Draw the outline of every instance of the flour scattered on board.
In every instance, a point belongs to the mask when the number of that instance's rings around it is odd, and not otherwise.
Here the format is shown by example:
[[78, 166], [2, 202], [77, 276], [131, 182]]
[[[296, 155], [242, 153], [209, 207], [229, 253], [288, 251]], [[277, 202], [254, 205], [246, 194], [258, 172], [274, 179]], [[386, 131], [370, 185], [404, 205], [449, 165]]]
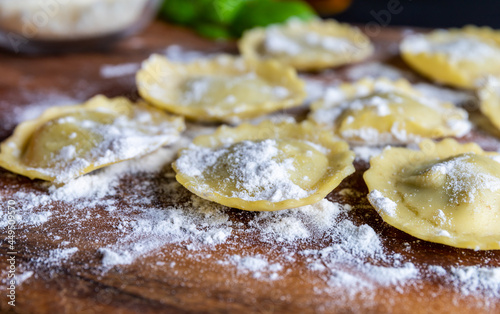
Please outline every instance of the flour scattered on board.
[[140, 68], [140, 63], [123, 63], [125, 64], [120, 64], [112, 65], [106, 64], [100, 67], [100, 73], [101, 77], [106, 78], [114, 78], [126, 76], [130, 75], [134, 75]]
[[224, 265], [232, 265], [236, 266], [238, 272], [245, 274], [250, 274], [254, 279], [265, 280], [276, 280], [280, 278], [280, 273], [283, 269], [282, 265], [278, 263], [271, 263], [263, 255], [247, 256], [243, 257], [239, 255], [234, 255], [229, 257], [227, 261], [220, 261], [219, 264]]
[[189, 50], [182, 47], [178, 45], [169, 45], [162, 53], [171, 61], [178, 62], [190, 62], [201, 59], [205, 58], [209, 58], [214, 56], [217, 54], [211, 54], [201, 51], [193, 50]]
[[[128, 62], [130, 63], [114, 64], [106, 64], [102, 65], [99, 69], [100, 76], [103, 78], [108, 79], [118, 78], [122, 77], [135, 75], [135, 73], [139, 70], [141, 66], [139, 62]], [[169, 45], [163, 52], [164, 55], [172, 61], [179, 62], [189, 62], [197, 60], [201, 58], [207, 58], [213, 56], [205, 52], [193, 50], [189, 50], [185, 49], [180, 46], [176, 45]]]
[[356, 81], [366, 77], [370, 77], [375, 78], [385, 77], [392, 80], [395, 80], [403, 78], [409, 80], [415, 79], [415, 75], [410, 72], [399, 69], [390, 65], [384, 64], [377, 62], [371, 62], [367, 63], [363, 63], [352, 67], [347, 70], [346, 75], [349, 80]]
[[[341, 289], [348, 295], [371, 291], [380, 286], [392, 286], [398, 291], [404, 291], [405, 286], [413, 283], [423, 276], [419, 267], [397, 253], [386, 251], [382, 240], [372, 227], [365, 224], [357, 225], [348, 217], [352, 209], [349, 205], [323, 200], [315, 204], [295, 209], [275, 212], [249, 213], [246, 224], [233, 219], [229, 209], [202, 199], [190, 193], [176, 182], [170, 164], [174, 159], [179, 148], [187, 146], [193, 136], [213, 131], [213, 127], [190, 126], [176, 146], [163, 148], [157, 152], [143, 158], [114, 165], [81, 177], [62, 187], [57, 187], [44, 183], [39, 184], [40, 191], [18, 191], [11, 195], [2, 194], [2, 200], [12, 196], [18, 203], [18, 222], [25, 228], [39, 226], [56, 217], [63, 219], [70, 225], [81, 225], [98, 221], [105, 224], [112, 232], [111, 240], [96, 250], [94, 258], [100, 261], [104, 271], [113, 267], [125, 267], [130, 264], [140, 263], [144, 256], [154, 256], [166, 245], [174, 245], [173, 255], [186, 251], [194, 257], [199, 252], [216, 250], [221, 244], [234, 249], [246, 246], [242, 235], [278, 248], [277, 254], [253, 254], [243, 255], [229, 252], [216, 263], [234, 271], [234, 276], [248, 276], [259, 281], [277, 281], [287, 276], [287, 271], [299, 260], [304, 264], [307, 270], [319, 278], [327, 288], [320, 289], [316, 293], [332, 293]], [[450, 285], [459, 288], [462, 294], [467, 295], [477, 291], [488, 291], [489, 296], [498, 297], [494, 291], [500, 284], [498, 269], [458, 267], [435, 273]], [[51, 250], [46, 257], [35, 260], [34, 268], [49, 264], [53, 265], [70, 262], [79, 249], [72, 244], [76, 238], [64, 234], [57, 234], [65, 242], [59, 247]], [[135, 192], [120, 200], [116, 195], [123, 195], [121, 184], [132, 175], [140, 177], [134, 186]], [[298, 250], [296, 245], [321, 243], [326, 239], [328, 244]], [[65, 204], [66, 210], [63, 214], [54, 207], [56, 203]], [[89, 231], [87, 236], [99, 238], [99, 233]]]
[[24, 283], [27, 280], [33, 276], [34, 272], [32, 271], [26, 271], [18, 275], [16, 275], [16, 285], [20, 285]]
[[31, 94], [25, 96], [29, 102], [27, 105], [21, 106], [9, 106], [11, 112], [1, 112], [6, 116], [3, 121], [7, 124], [2, 127], [7, 127], [12, 128], [19, 123], [25, 121], [35, 119], [41, 115], [47, 108], [54, 106], [63, 106], [76, 104], [80, 101], [65, 95], [53, 92], [47, 92], [43, 94]]
[[[401, 293], [409, 285], [415, 285], [429, 273], [465, 296], [476, 295], [500, 298], [500, 268], [471, 266], [465, 267], [457, 266], [444, 268], [436, 265], [419, 265], [397, 252], [387, 249], [383, 239], [370, 225], [356, 223], [352, 218], [353, 208], [343, 203], [324, 200], [312, 205], [277, 212], [243, 213], [210, 202], [193, 195], [177, 183], [170, 165], [180, 148], [188, 146], [195, 135], [211, 133], [215, 127], [190, 124], [179, 142], [142, 158], [113, 165], [78, 178], [62, 187], [36, 181], [34, 189], [19, 188], [16, 184], [0, 191], [0, 201], [14, 199], [17, 203], [17, 222], [21, 228], [43, 228], [58, 219], [72, 231], [54, 229], [46, 230], [47, 238], [52, 239], [55, 247], [35, 253], [40, 256], [24, 266], [23, 276], [18, 277], [19, 283], [36, 274], [36, 269], [51, 265], [60, 265], [74, 262], [83, 250], [77, 246], [82, 233], [97, 244], [95, 252], [88, 252], [93, 262], [100, 266], [104, 274], [112, 268], [126, 269], [127, 265], [143, 263], [140, 267], [177, 267], [171, 258], [180, 255], [195, 259], [204, 254], [217, 253], [222, 246], [227, 249], [215, 262], [216, 266], [225, 267], [231, 276], [263, 282], [276, 282], [289, 276], [288, 271], [300, 263], [317, 278], [323, 288], [315, 292], [330, 294], [345, 291], [348, 296], [373, 291], [378, 287], [390, 287]], [[361, 146], [354, 148], [358, 161], [366, 161], [380, 152], [380, 148], [368, 148]], [[310, 87], [310, 98], [320, 97], [326, 88], [318, 82], [315, 87]], [[269, 251], [240, 253], [257, 242]], [[181, 58], [184, 52], [179, 47], [171, 46], [165, 53]], [[168, 257], [159, 254], [167, 245], [170, 251]], [[107, 76], [118, 75], [118, 69], [112, 69]], [[16, 177], [5, 172], [1, 174], [10, 177], [16, 182]], [[20, 113], [21, 120], [31, 113]], [[5, 219], [1, 219], [0, 227], [5, 227]], [[156, 261], [145, 263], [144, 258]], [[34, 108], [46, 108], [38, 104]], [[133, 188], [134, 193], [125, 193]], [[20, 235], [19, 241], [26, 240]], [[61, 98], [65, 104], [68, 99]]]
[[378, 155], [382, 153], [383, 149], [383, 147], [376, 147], [357, 145], [352, 145], [351, 149], [355, 152], [356, 156], [356, 160], [364, 161], [365, 162], [369, 162], [371, 158]]

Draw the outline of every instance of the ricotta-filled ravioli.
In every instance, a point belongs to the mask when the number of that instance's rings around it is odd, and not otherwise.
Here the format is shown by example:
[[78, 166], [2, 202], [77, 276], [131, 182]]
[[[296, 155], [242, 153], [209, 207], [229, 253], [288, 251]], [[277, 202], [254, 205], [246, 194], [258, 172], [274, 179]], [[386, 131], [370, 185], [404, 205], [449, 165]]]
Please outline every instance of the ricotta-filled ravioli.
[[483, 114], [488, 118], [491, 123], [497, 130], [497, 135], [500, 130], [500, 78], [490, 76], [485, 79], [482, 83], [482, 87], [478, 90], [478, 94], [480, 102], [480, 109]]
[[144, 62], [141, 69], [137, 74], [137, 81], [139, 92], [144, 99], [158, 107], [194, 120], [235, 122], [243, 118], [251, 118], [278, 110], [289, 108], [300, 105], [305, 97], [304, 83], [299, 79], [295, 70], [290, 67], [283, 66], [272, 60], [263, 62], [249, 63], [240, 58], [227, 55], [220, 55], [212, 59], [203, 59], [188, 63], [175, 63], [160, 55], [153, 55]]
[[402, 79], [393, 82], [385, 78], [375, 79], [367, 78], [351, 84], [345, 83], [327, 90], [323, 99], [312, 104], [309, 119], [327, 128], [333, 128], [335, 133], [341, 137], [353, 143], [381, 144], [417, 142], [424, 138], [438, 138], [448, 136], [461, 136], [469, 132], [471, 125], [466, 111], [456, 107], [451, 103], [424, 96], [420, 92], [413, 88], [409, 82]]
[[438, 143], [427, 140], [420, 142], [420, 151], [403, 148], [386, 148], [381, 155], [370, 159], [371, 168], [363, 175], [369, 190], [368, 199], [383, 219], [389, 224], [420, 239], [462, 248], [487, 250], [500, 248], [500, 153], [484, 152], [476, 143], [460, 144], [452, 139], [446, 139]]
[[479, 28], [474, 26], [467, 26], [461, 29], [437, 30], [427, 34], [417, 34], [406, 37], [402, 42], [400, 46], [402, 57], [408, 64], [423, 75], [436, 81], [457, 87], [466, 88], [475, 88], [482, 77], [489, 75], [500, 75], [500, 32], [486, 27]]
[[169, 115], [144, 103], [133, 104], [125, 98], [119, 97], [110, 99], [99, 95], [80, 105], [65, 106], [48, 108], [38, 119], [23, 122], [15, 128], [13, 135], [1, 143], [0, 166], [13, 172], [33, 179], [37, 178], [58, 183], [66, 183], [72, 179], [101, 167], [147, 154], [178, 139], [185, 126], [182, 118]]
[[335, 67], [360, 61], [365, 59], [373, 53], [373, 47], [369, 39], [358, 29], [347, 24], [341, 24], [334, 20], [319, 20], [302, 21], [295, 18], [286, 23], [271, 25], [265, 28], [256, 28], [245, 32], [238, 44], [242, 55], [249, 60], [276, 59], [283, 63], [290, 65], [299, 70], [318, 70], [331, 67]]
[[265, 121], [257, 125], [243, 124], [235, 128], [221, 126], [213, 135], [205, 135], [195, 138], [191, 146], [181, 151], [178, 158], [173, 164], [177, 181], [193, 193], [201, 197], [230, 207], [253, 211], [272, 211], [298, 207], [318, 202], [334, 189], [343, 179], [354, 172], [353, 162], [354, 154], [346, 142], [336, 140], [330, 132], [319, 131], [310, 123], [306, 122], [301, 124], [286, 122], [275, 124], [269, 121]]

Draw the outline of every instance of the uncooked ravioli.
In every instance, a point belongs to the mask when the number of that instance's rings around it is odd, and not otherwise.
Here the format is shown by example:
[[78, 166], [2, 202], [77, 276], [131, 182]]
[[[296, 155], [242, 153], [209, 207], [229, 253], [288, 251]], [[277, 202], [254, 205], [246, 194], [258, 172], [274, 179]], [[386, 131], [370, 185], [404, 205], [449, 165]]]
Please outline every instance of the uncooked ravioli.
[[299, 70], [316, 70], [348, 64], [360, 61], [368, 57], [373, 51], [373, 47], [369, 39], [358, 29], [350, 25], [338, 23], [334, 20], [312, 20], [306, 22], [292, 19], [288, 23], [272, 25], [265, 28], [256, 28], [245, 32], [238, 44], [242, 55], [249, 60], [257, 60], [276, 59]]
[[95, 96], [84, 104], [49, 108], [37, 119], [24, 122], [17, 126], [13, 135], [1, 143], [0, 166], [11, 171], [28, 177], [32, 179], [36, 178], [59, 183], [65, 183], [74, 178], [107, 165], [144, 155], [177, 140], [185, 126], [182, 118], [169, 115], [143, 103], [134, 104], [125, 98], [119, 97], [110, 99], [103, 96]]
[[311, 124], [306, 122], [301, 124], [285, 122], [274, 124], [268, 120], [258, 125], [243, 124], [235, 128], [224, 126], [219, 128], [214, 134], [201, 136], [194, 139], [193, 144], [179, 153], [179, 157], [173, 165], [178, 182], [198, 196], [227, 206], [252, 211], [270, 211], [293, 208], [312, 204], [321, 200], [329, 193], [346, 177], [354, 172], [353, 162], [354, 154], [345, 142], [336, 140], [330, 132], [319, 131]]
[[500, 248], [500, 154], [485, 152], [475, 143], [461, 144], [450, 138], [437, 143], [425, 139], [420, 145], [420, 151], [403, 148], [388, 148], [379, 156], [372, 158], [370, 162], [371, 168], [363, 175], [370, 192], [368, 199], [383, 219], [389, 224], [420, 239], [462, 248], [487, 250]]
[[401, 79], [395, 82], [381, 77], [380, 79], [363, 79], [354, 83], [345, 83], [337, 87], [330, 88], [322, 99], [312, 104], [309, 119], [322, 126], [333, 129], [336, 134], [350, 142], [377, 144], [417, 142], [423, 138], [438, 138], [448, 136], [462, 136], [470, 131], [470, 124], [467, 119], [468, 115], [466, 111], [456, 107], [450, 103], [423, 96], [420, 92], [414, 89], [408, 81]]
[[500, 78], [489, 76], [482, 82], [483, 86], [478, 90], [478, 94], [480, 101], [480, 110], [489, 120], [498, 131], [500, 131]]
[[479, 28], [472, 26], [467, 26], [461, 29], [437, 30], [427, 34], [410, 35], [403, 40], [400, 46], [402, 58], [413, 68], [430, 79], [456, 87], [467, 88], [476, 88], [483, 77], [490, 75], [500, 75], [500, 32], [486, 27]]
[[139, 91], [142, 97], [155, 106], [194, 120], [205, 121], [220, 121], [233, 122], [246, 118], [251, 118], [275, 111], [300, 105], [305, 97], [304, 84], [298, 77], [296, 72], [293, 68], [282, 65], [273, 60], [249, 63], [240, 58], [227, 55], [220, 55], [212, 59], [200, 60], [186, 64], [172, 62], [163, 56], [153, 55], [144, 62], [141, 69], [137, 74], [137, 83]]

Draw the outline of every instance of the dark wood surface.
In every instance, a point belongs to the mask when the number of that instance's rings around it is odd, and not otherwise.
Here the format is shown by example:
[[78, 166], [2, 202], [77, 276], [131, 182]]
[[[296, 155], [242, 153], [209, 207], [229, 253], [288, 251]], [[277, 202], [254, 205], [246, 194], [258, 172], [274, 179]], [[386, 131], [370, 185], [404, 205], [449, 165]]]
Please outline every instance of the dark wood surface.
[[[205, 250], [210, 257], [192, 258], [189, 251], [180, 249], [184, 244], [169, 244], [129, 265], [119, 265], [105, 272], [100, 271], [98, 248], [117, 240], [105, 211], [93, 208], [102, 218], [89, 221], [77, 228], [68, 224], [67, 214], [71, 209], [54, 203], [52, 220], [39, 226], [18, 230], [21, 241], [16, 257], [19, 269], [32, 270], [35, 274], [17, 288], [16, 308], [8, 306], [4, 286], [0, 300], [0, 311], [24, 313], [185, 313], [202, 312], [225, 313], [309, 313], [316, 312], [339, 313], [487, 313], [500, 312], [497, 300], [490, 300], [486, 306], [483, 295], [463, 296], [455, 288], [436, 277], [429, 276], [399, 291], [392, 287], [375, 289], [368, 301], [363, 293], [343, 300], [340, 291], [320, 294], [314, 292], [327, 287], [327, 283], [306, 270], [304, 257], [289, 266], [287, 275], [275, 281], [259, 281], [216, 262], [226, 254], [262, 253], [272, 257], [279, 253], [276, 244], [263, 243], [254, 235], [245, 233], [245, 222], [255, 214], [228, 209], [232, 221], [243, 223], [243, 227], [235, 231], [227, 243]], [[30, 105], [33, 94], [56, 93], [83, 100], [100, 93], [110, 96], [125, 95], [131, 98], [137, 98], [133, 75], [115, 78], [102, 78], [99, 73], [101, 65], [140, 62], [154, 52], [162, 52], [169, 44], [178, 44], [188, 48], [210, 51], [236, 52], [234, 43], [215, 43], [200, 38], [186, 30], [156, 21], [141, 34], [127, 39], [111, 50], [93, 53], [38, 57], [28, 57], [0, 52], [0, 112], [3, 112], [0, 131], [0, 139], [6, 138], [17, 124], [11, 119], [14, 108]], [[500, 267], [500, 252], [463, 250], [418, 240], [383, 223], [365, 199], [366, 188], [361, 175], [368, 165], [363, 162], [356, 162], [357, 171], [327, 197], [332, 200], [355, 205], [349, 215], [356, 224], [368, 224], [378, 233], [387, 252], [399, 253], [418, 268], [429, 264], [447, 266], [485, 265]], [[405, 67], [397, 55], [397, 42], [401, 37], [402, 29], [384, 29], [372, 38], [377, 46], [377, 54], [372, 58]], [[58, 245], [49, 236], [54, 234], [70, 238], [79, 251], [66, 262], [56, 266], [33, 261]], [[4, 200], [17, 191], [35, 187], [29, 179], [11, 175], [0, 169], [1, 194]], [[499, 141], [484, 133], [473, 133], [466, 140], [480, 139], [488, 149], [500, 149]], [[341, 78], [346, 68], [319, 74], [309, 74], [333, 81]], [[177, 262], [177, 273], [166, 267], [155, 266], [159, 256], [167, 256], [166, 260]], [[3, 235], [0, 256], [0, 269], [7, 270], [7, 246]], [[319, 247], [329, 243], [309, 243], [298, 246], [288, 245], [290, 250]], [[337, 192], [347, 187], [353, 188], [362, 193], [347, 197]], [[168, 195], [157, 200], [168, 206]], [[133, 193], [133, 188], [124, 187], [122, 193]], [[130, 178], [130, 187], [137, 181], [141, 178]], [[96, 244], [92, 239], [100, 235], [102, 239]], [[407, 250], [405, 242], [410, 244], [412, 250]], [[173, 250], [179, 254], [168, 257]]]

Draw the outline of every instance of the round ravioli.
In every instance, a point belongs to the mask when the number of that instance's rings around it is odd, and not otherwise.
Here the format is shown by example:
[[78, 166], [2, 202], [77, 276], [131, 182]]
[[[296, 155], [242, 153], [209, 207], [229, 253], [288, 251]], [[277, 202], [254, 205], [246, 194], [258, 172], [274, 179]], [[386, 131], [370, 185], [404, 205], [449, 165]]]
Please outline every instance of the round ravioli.
[[315, 129], [313, 125], [307, 122], [301, 124], [286, 122], [275, 124], [269, 121], [265, 121], [258, 125], [243, 124], [235, 128], [222, 126], [213, 135], [206, 135], [195, 138], [192, 145], [179, 153], [179, 157], [173, 165], [177, 181], [193, 193], [201, 197], [230, 207], [253, 211], [272, 211], [298, 207], [318, 202], [334, 189], [346, 177], [354, 172], [353, 162], [354, 154], [349, 148], [346, 142], [335, 140], [331, 133]]
[[483, 81], [483, 86], [478, 90], [478, 94], [480, 101], [480, 107], [481, 111], [489, 120], [498, 131], [500, 131], [500, 79], [495, 77], [490, 76]]
[[378, 79], [364, 79], [352, 84], [346, 83], [334, 88], [330, 88], [325, 94], [324, 98], [312, 104], [309, 119], [328, 128], [333, 128], [336, 134], [350, 142], [374, 144], [400, 143], [417, 142], [424, 138], [438, 138], [448, 136], [461, 136], [469, 132], [471, 125], [466, 111], [455, 107], [452, 103], [444, 102], [424, 96], [418, 91], [413, 88], [409, 82], [405, 80], [391, 81], [384, 78]]
[[300, 105], [305, 97], [304, 83], [299, 79], [294, 68], [284, 67], [273, 60], [248, 64], [243, 59], [226, 55], [222, 55], [212, 59], [199, 60], [191, 63], [175, 63], [159, 55], [153, 55], [144, 62], [141, 69], [137, 74], [137, 81], [139, 92], [147, 101], [158, 107], [194, 120], [207, 121], [221, 121], [234, 122], [244, 118], [251, 118], [278, 110]]
[[385, 222], [420, 239], [462, 248], [487, 250], [500, 248], [500, 154], [485, 152], [475, 143], [461, 144], [452, 139], [446, 139], [438, 143], [427, 140], [421, 142], [419, 151], [402, 148], [386, 148], [381, 155], [370, 159], [371, 168], [363, 175], [370, 192], [367, 198]]
[[277, 24], [262, 28], [256, 28], [245, 32], [238, 44], [242, 55], [249, 60], [276, 59], [299, 70], [318, 70], [331, 67], [335, 67], [360, 61], [365, 59], [373, 53], [373, 47], [369, 39], [358, 29], [347, 24], [341, 24], [333, 20], [317, 20], [303, 21], [295, 19], [285, 24]]
[[403, 59], [412, 67], [423, 75], [436, 81], [457, 87], [466, 88], [473, 88], [477, 86], [478, 80], [487, 75], [500, 75], [500, 32], [486, 27], [479, 28], [472, 26], [467, 26], [461, 29], [439, 30], [426, 34], [420, 34], [408, 36], [402, 41], [400, 48]]
[[0, 166], [13, 172], [33, 179], [37, 178], [58, 183], [65, 183], [76, 177], [108, 165], [147, 154], [165, 145], [175, 142], [185, 127], [183, 119], [165, 114], [164, 112], [143, 103], [134, 104], [125, 98], [119, 97], [110, 99], [99, 95], [80, 105], [53, 107], [45, 111], [39, 118], [19, 124], [12, 135], [1, 144]]

